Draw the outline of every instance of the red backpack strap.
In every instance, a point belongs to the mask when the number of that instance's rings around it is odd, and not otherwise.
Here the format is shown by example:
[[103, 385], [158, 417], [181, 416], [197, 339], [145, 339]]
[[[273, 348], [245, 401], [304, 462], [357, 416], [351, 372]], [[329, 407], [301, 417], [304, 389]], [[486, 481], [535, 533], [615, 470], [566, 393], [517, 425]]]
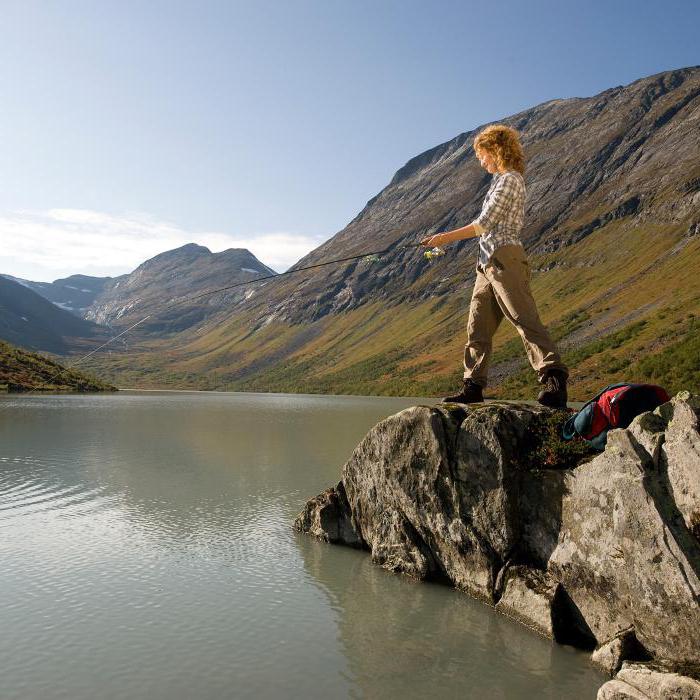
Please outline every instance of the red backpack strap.
[[596, 400], [592, 406], [592, 415], [590, 427], [587, 433], [583, 434], [582, 437], [587, 440], [591, 440], [598, 435], [604, 430], [609, 427], [609, 421], [607, 416], [601, 408], [600, 400]]
[[609, 389], [602, 394], [598, 401], [601, 410], [611, 427], [615, 427], [619, 425], [619, 406], [616, 402], [635, 385], [627, 384], [622, 384]]

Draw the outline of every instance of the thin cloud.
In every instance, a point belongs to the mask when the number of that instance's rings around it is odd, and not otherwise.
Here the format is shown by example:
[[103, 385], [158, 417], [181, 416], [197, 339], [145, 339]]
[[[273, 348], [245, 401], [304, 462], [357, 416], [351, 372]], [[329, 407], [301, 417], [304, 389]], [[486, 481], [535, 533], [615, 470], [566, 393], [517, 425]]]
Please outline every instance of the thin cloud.
[[44, 212], [18, 211], [0, 215], [0, 272], [44, 282], [77, 273], [100, 276], [113, 276], [129, 272], [153, 255], [193, 242], [207, 247], [214, 252], [232, 248], [245, 248], [251, 251], [260, 261], [278, 271], [283, 271], [321, 243], [321, 238], [284, 231], [238, 236], [220, 232], [202, 232], [188, 231], [168, 222], [160, 221], [144, 214], [113, 215], [97, 211], [78, 209], [52, 209]]

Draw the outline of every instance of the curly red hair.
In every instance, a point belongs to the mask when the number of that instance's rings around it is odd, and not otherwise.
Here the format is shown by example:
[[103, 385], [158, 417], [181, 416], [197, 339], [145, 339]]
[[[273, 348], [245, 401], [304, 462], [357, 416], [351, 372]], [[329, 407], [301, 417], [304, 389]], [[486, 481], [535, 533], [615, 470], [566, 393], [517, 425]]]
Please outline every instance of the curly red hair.
[[494, 124], [485, 128], [477, 134], [473, 143], [475, 151], [485, 151], [491, 154], [500, 170], [515, 170], [524, 175], [525, 169], [525, 157], [518, 133], [515, 129], [499, 124]]

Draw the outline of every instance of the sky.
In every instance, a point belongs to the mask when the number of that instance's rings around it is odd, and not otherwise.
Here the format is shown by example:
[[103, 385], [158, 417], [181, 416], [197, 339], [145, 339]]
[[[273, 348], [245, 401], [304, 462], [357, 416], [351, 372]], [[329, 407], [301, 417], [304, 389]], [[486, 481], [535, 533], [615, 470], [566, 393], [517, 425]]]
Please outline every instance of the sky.
[[588, 96], [663, 71], [700, 64], [698, 0], [641, 3], [636, 0], [462, 2], [397, 0], [286, 0], [217, 1], [0, 0], [0, 272], [43, 282], [73, 274], [118, 275], [158, 253], [194, 241], [215, 251], [242, 246], [279, 272], [343, 228], [410, 158], [459, 134], [552, 99]]

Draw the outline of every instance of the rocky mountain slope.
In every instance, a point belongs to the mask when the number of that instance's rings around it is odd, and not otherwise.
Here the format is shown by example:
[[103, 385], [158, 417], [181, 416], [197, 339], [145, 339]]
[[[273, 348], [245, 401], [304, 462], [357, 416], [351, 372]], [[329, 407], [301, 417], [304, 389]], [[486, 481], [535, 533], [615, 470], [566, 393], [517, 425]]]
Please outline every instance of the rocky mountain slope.
[[94, 277], [80, 274], [72, 275], [66, 278], [58, 279], [52, 282], [36, 282], [14, 277], [6, 274], [1, 276], [16, 282], [34, 291], [60, 308], [72, 313], [80, 318], [84, 318], [88, 309], [103, 290], [105, 286], [112, 278], [108, 277]]
[[[294, 527], [328, 541], [368, 549], [375, 564], [419, 579], [443, 581], [483, 600], [556, 641], [592, 651], [592, 661], [614, 676], [626, 661], [647, 663], [623, 669], [621, 677], [598, 697], [700, 697], [700, 639], [700, 397], [683, 392], [654, 411], [637, 416], [628, 429], [610, 431], [605, 452], [592, 458], [577, 451], [576, 444], [561, 442], [558, 430], [567, 413], [505, 402], [466, 408], [452, 404], [409, 408], [377, 424], [359, 444], [343, 468], [341, 482], [309, 501]], [[647, 694], [612, 695], [640, 682]], [[683, 694], [661, 693], [677, 686], [693, 693]]]
[[104, 383], [95, 378], [73, 369], [68, 369], [48, 358], [38, 354], [22, 350], [0, 339], [0, 391], [10, 392], [41, 391], [84, 391], [115, 391], [115, 387]]
[[25, 348], [41, 350], [62, 354], [80, 346], [81, 342], [96, 341], [103, 337], [101, 329], [93, 323], [80, 318], [58, 307], [26, 286], [0, 276], [0, 338]]
[[[134, 335], [140, 339], [156, 337], [190, 328], [212, 315], [222, 312], [229, 313], [231, 308], [251, 295], [251, 289], [244, 287], [214, 296], [206, 295], [210, 290], [277, 274], [245, 249], [231, 249], [214, 254], [204, 247], [194, 244], [188, 244], [177, 249], [164, 252], [144, 262], [131, 273], [113, 278], [99, 278], [82, 275], [75, 275], [49, 283], [35, 282], [4, 275], [0, 277], [34, 292], [61, 309], [81, 318], [118, 331], [151, 313], [153, 318], [140, 326]], [[55, 351], [66, 351], [67, 347], [55, 343], [26, 341], [27, 335], [17, 332], [11, 338], [8, 331], [8, 339], [34, 348]], [[188, 302], [182, 300], [202, 294], [203, 298]], [[109, 350], [124, 349], [125, 345], [120, 343]]]
[[[212, 289], [232, 285], [275, 273], [246, 249], [230, 249], [214, 254], [205, 247], [194, 244], [188, 244], [180, 248], [162, 253], [146, 261], [129, 274], [108, 281], [86, 312], [84, 317], [97, 323], [119, 329], [132, 324], [147, 314], [153, 314], [153, 318], [140, 327], [140, 333], [163, 334], [177, 332], [194, 326], [225, 308], [226, 313], [246, 296], [247, 290], [243, 287], [231, 291], [181, 304], [183, 298], [203, 294]], [[179, 302], [172, 308], [168, 308], [175, 302]]]
[[[533, 270], [533, 290], [544, 320], [557, 338], [572, 369], [572, 398], [584, 398], [609, 380], [624, 379], [662, 382], [671, 390], [700, 382], [697, 354], [700, 301], [700, 161], [700, 66], [666, 72], [610, 89], [592, 97], [554, 100], [498, 120], [521, 131], [527, 162], [528, 201], [523, 235]], [[169, 340], [167, 359], [149, 354], [131, 357], [129, 365], [106, 360], [94, 368], [107, 377], [126, 372], [131, 382], [162, 386], [343, 393], [433, 395], [453, 389], [458, 380], [468, 304], [474, 277], [475, 241], [453, 245], [444, 257], [430, 263], [414, 248], [403, 248], [428, 234], [469, 223], [478, 212], [490, 179], [475, 159], [471, 141], [481, 126], [411, 159], [344, 229], [297, 263], [301, 266], [390, 247], [380, 261], [360, 260], [278, 279], [208, 318], [197, 330]], [[515, 332], [506, 323], [496, 334], [490, 394], [513, 398], [532, 395], [534, 380]]]

